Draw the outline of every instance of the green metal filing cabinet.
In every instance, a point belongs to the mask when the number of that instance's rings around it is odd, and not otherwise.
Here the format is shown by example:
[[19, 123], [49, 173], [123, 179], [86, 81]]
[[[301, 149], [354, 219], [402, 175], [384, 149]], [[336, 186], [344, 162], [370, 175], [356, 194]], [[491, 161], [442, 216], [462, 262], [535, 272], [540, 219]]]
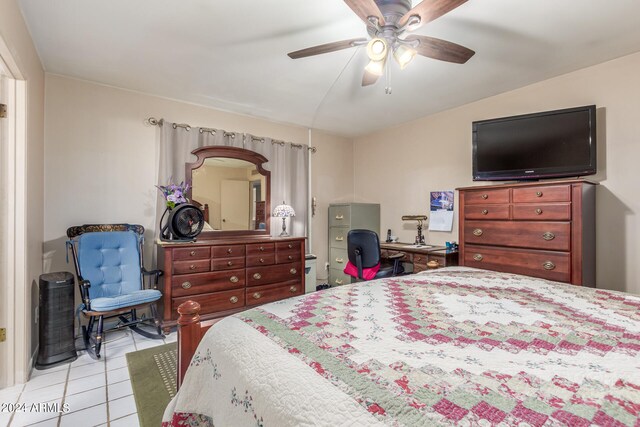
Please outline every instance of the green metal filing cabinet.
[[374, 231], [380, 235], [380, 205], [367, 203], [345, 203], [343, 204], [330, 204], [329, 210], [329, 284], [333, 286], [351, 283], [351, 276], [342, 273], [348, 261], [347, 248], [347, 234], [350, 229], [366, 229]]

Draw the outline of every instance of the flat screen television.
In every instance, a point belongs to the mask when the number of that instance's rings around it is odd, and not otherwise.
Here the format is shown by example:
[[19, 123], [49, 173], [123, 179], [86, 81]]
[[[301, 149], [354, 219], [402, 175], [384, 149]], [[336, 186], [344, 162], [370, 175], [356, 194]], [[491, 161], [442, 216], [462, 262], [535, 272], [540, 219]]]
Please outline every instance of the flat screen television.
[[580, 107], [473, 122], [473, 180], [526, 180], [557, 177], [566, 177], [596, 174], [596, 105]]

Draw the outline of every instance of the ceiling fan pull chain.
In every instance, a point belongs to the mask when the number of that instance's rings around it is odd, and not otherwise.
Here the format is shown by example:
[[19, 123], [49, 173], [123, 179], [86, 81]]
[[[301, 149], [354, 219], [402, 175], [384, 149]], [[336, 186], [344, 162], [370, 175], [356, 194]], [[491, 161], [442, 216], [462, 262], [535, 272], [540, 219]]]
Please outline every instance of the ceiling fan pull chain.
[[385, 92], [387, 95], [391, 95], [392, 93], [391, 80], [391, 72], [389, 64], [390, 61], [387, 60], [385, 65], [386, 83]]

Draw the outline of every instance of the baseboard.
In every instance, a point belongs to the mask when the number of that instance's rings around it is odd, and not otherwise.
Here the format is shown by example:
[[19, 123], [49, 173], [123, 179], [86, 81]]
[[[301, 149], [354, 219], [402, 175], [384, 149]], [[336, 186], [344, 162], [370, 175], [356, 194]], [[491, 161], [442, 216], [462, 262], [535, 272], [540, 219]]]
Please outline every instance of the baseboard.
[[27, 382], [31, 377], [31, 375], [35, 366], [35, 362], [36, 362], [39, 349], [39, 344], [38, 344], [35, 349], [30, 358], [28, 367], [28, 371]]

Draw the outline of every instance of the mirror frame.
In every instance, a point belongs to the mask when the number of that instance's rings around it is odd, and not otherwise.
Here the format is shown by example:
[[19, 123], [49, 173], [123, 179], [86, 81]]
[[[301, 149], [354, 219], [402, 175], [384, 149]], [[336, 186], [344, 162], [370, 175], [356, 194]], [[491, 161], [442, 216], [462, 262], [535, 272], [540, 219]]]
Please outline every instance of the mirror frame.
[[198, 236], [198, 240], [209, 240], [221, 237], [225, 238], [234, 237], [270, 237], [271, 207], [270, 171], [264, 169], [263, 164], [269, 160], [262, 155], [253, 151], [241, 148], [225, 146], [206, 146], [195, 149], [191, 153], [198, 158], [194, 163], [185, 163], [185, 181], [191, 184], [187, 194], [188, 199], [192, 200], [192, 176], [193, 170], [202, 166], [207, 158], [220, 157], [244, 160], [255, 165], [258, 172], [265, 177], [266, 192], [265, 203], [265, 229], [259, 230], [238, 230], [216, 231], [203, 231]]

